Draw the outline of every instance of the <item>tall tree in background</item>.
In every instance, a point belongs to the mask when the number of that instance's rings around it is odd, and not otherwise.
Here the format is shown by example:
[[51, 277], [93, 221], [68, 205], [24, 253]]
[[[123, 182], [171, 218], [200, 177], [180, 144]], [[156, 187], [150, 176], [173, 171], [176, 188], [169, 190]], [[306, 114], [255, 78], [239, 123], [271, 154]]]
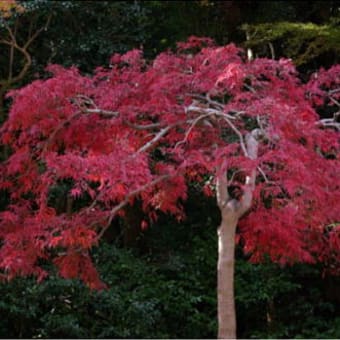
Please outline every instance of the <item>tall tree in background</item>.
[[[103, 287], [90, 258], [90, 249], [98, 243], [116, 215], [122, 214], [122, 208], [140, 199], [147, 219], [143, 223], [143, 228], [161, 212], [173, 214], [179, 219], [184, 218], [181, 202], [186, 199], [186, 182], [200, 182], [206, 195], [216, 195], [221, 214], [221, 224], [219, 228], [218, 296], [219, 338], [233, 338], [236, 334], [233, 285], [235, 232], [238, 224], [240, 231], [239, 241], [253, 261], [260, 261], [265, 254], [279, 263], [310, 262], [327, 259], [334, 264], [339, 260], [339, 204], [340, 200], [338, 111], [340, 66], [335, 66], [327, 71], [319, 71], [306, 86], [300, 83], [294, 66], [287, 60], [257, 59], [247, 62], [241, 50], [232, 45], [216, 48], [210, 39], [191, 38], [187, 43], [179, 44], [178, 54], [162, 53], [151, 64], [147, 64], [138, 50], [111, 57], [111, 69], [98, 68], [93, 77], [82, 76], [76, 68], [66, 69], [53, 65], [49, 69], [55, 76], [45, 81], [36, 81], [22, 89], [11, 93], [14, 101], [9, 118], [1, 130], [1, 141], [11, 147], [13, 154], [1, 166], [1, 189], [10, 192], [10, 203], [0, 216], [1, 234], [0, 266], [3, 278], [12, 278], [17, 275], [35, 275], [42, 280], [47, 274], [41, 265], [41, 259], [53, 261], [64, 278], [80, 277], [93, 288]], [[72, 184], [69, 195], [79, 200], [78, 206], [71, 211], [57, 214], [50, 197], [50, 191], [64, 180]], [[330, 105], [331, 117], [320, 120], [313, 106]]]
[[58, 63], [66, 66], [77, 65], [82, 71], [89, 72], [95, 67], [108, 62], [110, 56], [116, 52], [123, 53], [135, 47], [139, 47], [150, 37], [150, 29], [147, 17], [147, 11], [140, 2], [110, 1], [42, 1], [38, 0], [26, 1], [3, 0], [0, 4], [0, 44], [4, 53], [0, 56], [0, 122], [5, 120], [6, 105], [4, 104], [5, 94], [10, 89], [21, 86], [30, 80], [45, 76], [44, 69], [48, 63]]
[[6, 60], [1, 60], [1, 64], [7, 64], [2, 67], [0, 75], [0, 123], [5, 119], [4, 96], [7, 91], [22, 82], [29, 70], [32, 64], [32, 57], [30, 49], [32, 44], [42, 32], [46, 30], [51, 19], [51, 15], [47, 15], [42, 22], [37, 23], [37, 19], [34, 15], [27, 21], [20, 20], [21, 16], [25, 13], [26, 9], [19, 2], [7, 0], [1, 3], [0, 8], [0, 45], [2, 45], [2, 51], [8, 51], [1, 56]]
[[[9, 89], [21, 86], [33, 79], [45, 76], [44, 69], [48, 63], [56, 63], [66, 66], [76, 65], [83, 71], [90, 73], [97, 66], [106, 64], [113, 53], [123, 53], [133, 48], [144, 47], [146, 57], [150, 58], [169, 47], [173, 47], [176, 41], [184, 40], [191, 35], [213, 37], [220, 45], [229, 42], [244, 42], [245, 34], [240, 28], [242, 24], [262, 24], [257, 28], [249, 27], [248, 32], [251, 38], [248, 42], [260, 56], [271, 54], [269, 46], [273, 46], [276, 58], [282, 55], [295, 58], [299, 61], [315, 61], [316, 57], [328, 50], [330, 61], [324, 64], [329, 65], [336, 60], [338, 42], [336, 38], [339, 34], [335, 24], [330, 25], [328, 21], [339, 14], [339, 1], [316, 1], [312, 3], [304, 1], [273, 1], [266, 3], [259, 1], [224, 1], [220, 2], [206, 1], [135, 1], [131, 2], [121, 1], [60, 1], [36, 0], [26, 1], [2, 0], [1, 5], [0, 39], [4, 53], [0, 56], [1, 100]], [[2, 107], [4, 121], [8, 101]], [[285, 20], [284, 30], [279, 22]], [[271, 23], [268, 27], [262, 23]], [[307, 25], [308, 21], [314, 24]]]

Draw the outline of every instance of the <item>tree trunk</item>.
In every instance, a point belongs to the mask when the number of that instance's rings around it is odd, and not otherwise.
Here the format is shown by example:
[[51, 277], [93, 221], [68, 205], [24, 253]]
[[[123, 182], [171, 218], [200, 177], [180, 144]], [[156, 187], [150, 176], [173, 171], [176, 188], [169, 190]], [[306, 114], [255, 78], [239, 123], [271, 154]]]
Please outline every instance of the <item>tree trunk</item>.
[[[224, 216], [223, 211], [221, 224], [218, 230], [218, 267], [217, 274], [218, 310], [218, 339], [236, 339], [236, 316], [234, 298], [234, 271], [235, 255], [234, 257], [235, 249], [235, 234], [237, 223], [237, 219], [233, 218], [235, 216]], [[233, 215], [233, 211], [229, 211], [229, 215]]]
[[[218, 279], [217, 287], [218, 297], [218, 339], [236, 339], [236, 317], [234, 297], [234, 276], [235, 254], [235, 238], [236, 228], [239, 220], [243, 215], [250, 208], [256, 179], [256, 167], [251, 172], [249, 176], [246, 176], [242, 197], [238, 199], [233, 198], [229, 195], [227, 175], [224, 169], [218, 169], [216, 176], [216, 195], [217, 201], [221, 214], [221, 224], [218, 231], [218, 267], [217, 271]], [[257, 158], [258, 146], [257, 138], [261, 135], [261, 131], [256, 129], [246, 135], [245, 156], [253, 160]]]

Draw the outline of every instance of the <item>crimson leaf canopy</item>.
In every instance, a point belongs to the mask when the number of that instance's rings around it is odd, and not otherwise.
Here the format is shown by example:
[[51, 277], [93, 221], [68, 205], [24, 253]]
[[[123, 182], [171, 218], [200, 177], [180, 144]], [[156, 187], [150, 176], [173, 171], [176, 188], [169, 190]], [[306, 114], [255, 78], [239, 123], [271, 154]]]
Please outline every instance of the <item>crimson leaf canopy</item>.
[[[161, 53], [151, 62], [144, 59], [140, 50], [133, 50], [123, 55], [113, 55], [109, 68], [98, 67], [92, 76], [82, 75], [75, 67], [67, 69], [57, 65], [49, 65], [50, 78], [36, 81], [8, 94], [13, 100], [8, 119], [1, 129], [1, 142], [11, 148], [10, 157], [0, 165], [0, 189], [9, 196], [9, 203], [0, 213], [0, 266], [3, 278], [10, 279], [18, 275], [36, 275], [40, 281], [47, 275], [42, 264], [52, 260], [64, 278], [79, 277], [94, 289], [103, 287], [89, 253], [117, 215], [123, 215], [125, 206], [140, 200], [148, 222], [155, 221], [159, 212], [175, 215], [179, 220], [184, 217], [183, 202], [187, 197], [187, 185], [191, 182], [199, 183], [205, 195], [215, 195], [215, 174], [226, 172], [228, 184], [242, 191], [248, 174], [255, 169], [257, 174], [251, 209], [240, 221], [237, 239], [254, 262], [266, 255], [281, 263], [323, 261], [334, 272], [340, 259], [339, 213], [340, 209], [339, 133], [340, 65], [314, 73], [308, 83], [302, 83], [291, 60], [246, 59], [243, 51], [234, 45], [215, 46], [211, 39], [192, 37], [186, 42], [178, 44], [178, 51]], [[69, 187], [68, 196], [81, 203], [70, 211], [56, 211], [51, 195], [52, 190], [66, 181]], [[259, 148], [256, 158], [250, 156], [245, 145], [251, 131], [258, 131]]]

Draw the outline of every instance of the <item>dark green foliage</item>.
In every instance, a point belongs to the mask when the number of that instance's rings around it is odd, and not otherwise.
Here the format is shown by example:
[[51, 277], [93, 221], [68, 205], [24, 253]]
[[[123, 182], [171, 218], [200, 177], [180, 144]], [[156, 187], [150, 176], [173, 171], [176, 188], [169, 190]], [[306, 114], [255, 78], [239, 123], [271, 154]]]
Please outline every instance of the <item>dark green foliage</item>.
[[[78, 281], [63, 280], [53, 275], [40, 285], [29, 279], [17, 279], [9, 284], [0, 285], [0, 312], [2, 316], [0, 323], [0, 337], [94, 338], [213, 338], [216, 332], [216, 315], [215, 280], [215, 239], [203, 243], [200, 236], [192, 238], [190, 252], [165, 249], [163, 254], [159, 252], [140, 257], [130, 251], [118, 248], [112, 245], [104, 244], [95, 252], [94, 256], [103, 278], [110, 288], [99, 292], [90, 291]], [[167, 226], [175, 232], [180, 226]], [[208, 231], [204, 233], [206, 238]]]
[[[190, 190], [190, 198], [185, 207], [188, 218], [179, 224], [163, 215], [156, 225], [152, 225], [145, 233], [145, 247], [142, 251], [122, 249], [113, 244], [104, 243], [92, 253], [104, 281], [108, 284], [109, 288], [100, 292], [90, 291], [77, 280], [64, 280], [52, 275], [39, 285], [31, 279], [17, 279], [8, 284], [0, 284], [0, 337], [5, 338], [172, 338], [214, 338], [216, 334], [216, 263], [217, 259], [216, 228], [219, 222], [219, 215], [213, 199], [206, 200], [193, 186]], [[256, 265], [248, 263], [238, 248], [236, 270], [236, 303], [238, 318], [238, 337], [243, 338], [340, 338], [340, 304], [339, 279], [328, 277], [322, 279], [321, 268], [305, 265], [283, 268], [269, 262]]]
[[340, 334], [340, 313], [339, 302], [333, 294], [329, 294], [329, 286], [339, 283], [337, 278], [322, 279], [321, 270], [315, 266], [305, 265], [298, 265], [288, 268], [282, 268], [269, 262], [259, 265], [253, 265], [243, 260], [239, 260], [236, 267], [236, 300], [238, 315], [239, 334], [243, 338], [338, 338]]
[[[13, 338], [150, 338], [214, 338], [216, 334], [216, 250], [215, 221], [202, 220], [200, 224], [198, 210], [194, 218], [180, 224], [164, 219], [160, 225], [152, 226], [145, 236], [149, 242], [149, 252], [142, 256], [129, 250], [119, 248], [111, 244], [103, 244], [93, 252], [103, 280], [109, 285], [109, 289], [98, 292], [90, 291], [77, 280], [64, 280], [52, 275], [40, 285], [30, 279], [17, 279], [8, 284], [0, 284], [0, 337]], [[270, 263], [255, 265], [248, 263], [239, 253], [236, 268], [236, 300], [238, 315], [238, 336], [242, 338], [339, 338], [340, 334], [339, 286], [336, 278], [322, 278], [319, 268], [305, 265], [300, 265], [290, 268], [281, 268]], [[210, 209], [207, 201], [205, 212]]]
[[68, 66], [75, 65], [84, 71], [91, 71], [96, 67], [102, 65], [108, 66], [110, 56], [114, 53], [123, 53], [133, 48], [139, 48], [148, 37], [149, 28], [147, 13], [138, 1], [133, 2], [119, 1], [44, 1], [42, 6], [41, 1], [34, 1], [40, 4], [39, 11], [52, 16], [51, 24], [48, 30], [35, 46], [37, 66], [44, 66], [48, 63], [56, 63]]

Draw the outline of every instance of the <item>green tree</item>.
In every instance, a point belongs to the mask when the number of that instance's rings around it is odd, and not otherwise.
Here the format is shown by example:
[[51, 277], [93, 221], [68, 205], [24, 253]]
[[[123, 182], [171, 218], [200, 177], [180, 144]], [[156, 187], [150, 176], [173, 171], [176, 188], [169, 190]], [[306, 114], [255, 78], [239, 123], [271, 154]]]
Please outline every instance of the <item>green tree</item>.
[[[244, 45], [253, 49], [257, 55], [266, 56], [273, 58], [286, 57], [292, 58], [297, 66], [304, 65], [316, 61], [318, 57], [323, 57], [323, 65], [329, 66], [338, 62], [339, 60], [338, 56], [340, 51], [340, 36], [339, 19], [332, 19], [329, 23], [320, 25], [313, 23], [289, 22], [284, 22], [268, 23], [249, 25], [243, 25], [243, 30], [247, 33], [248, 39]], [[314, 63], [314, 67], [318, 66]]]

